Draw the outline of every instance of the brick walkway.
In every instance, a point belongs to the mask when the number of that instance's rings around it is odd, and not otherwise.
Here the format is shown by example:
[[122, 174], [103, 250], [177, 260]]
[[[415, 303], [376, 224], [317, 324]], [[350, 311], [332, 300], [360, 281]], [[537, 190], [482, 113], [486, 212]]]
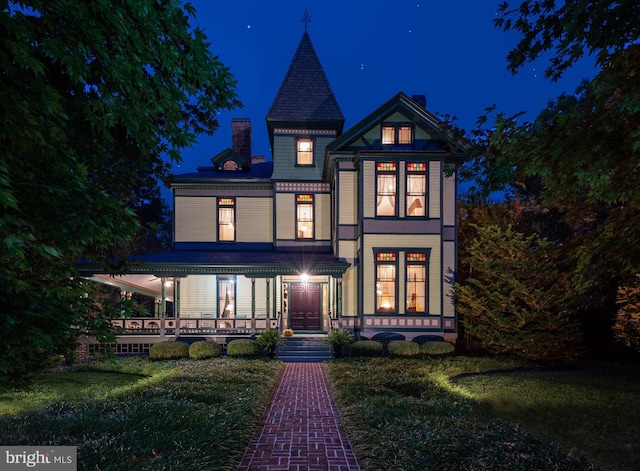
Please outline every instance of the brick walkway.
[[262, 423], [263, 427], [252, 441], [246, 451], [238, 471], [282, 471], [286, 470], [303, 471], [359, 471], [360, 469], [346, 434], [339, 427], [337, 414], [329, 393], [322, 363], [286, 363], [284, 372], [268, 412]]

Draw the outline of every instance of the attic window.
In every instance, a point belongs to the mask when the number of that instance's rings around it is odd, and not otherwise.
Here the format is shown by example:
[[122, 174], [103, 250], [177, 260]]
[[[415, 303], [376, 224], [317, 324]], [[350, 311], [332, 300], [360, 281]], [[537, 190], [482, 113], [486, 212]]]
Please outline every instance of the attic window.
[[401, 124], [397, 125], [383, 125], [381, 129], [381, 139], [382, 145], [407, 144], [413, 144], [413, 127], [408, 124]]

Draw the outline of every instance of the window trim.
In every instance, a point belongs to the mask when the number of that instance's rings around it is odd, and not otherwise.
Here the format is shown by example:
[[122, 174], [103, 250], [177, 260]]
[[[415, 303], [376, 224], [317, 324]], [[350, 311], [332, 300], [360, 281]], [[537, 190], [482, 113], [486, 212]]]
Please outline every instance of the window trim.
[[[399, 214], [398, 199], [398, 167], [397, 162], [380, 161], [376, 161], [375, 172], [375, 193], [376, 197], [375, 206], [375, 218], [397, 218]], [[379, 214], [379, 209], [382, 203], [381, 199], [392, 193], [384, 193], [380, 191], [380, 176], [393, 176], [395, 181], [394, 190], [394, 196], [393, 215], [383, 215]], [[386, 165], [393, 166], [392, 169], [386, 169], [382, 167]]]
[[[218, 318], [235, 318], [237, 310], [237, 301], [236, 303], [237, 295], [237, 284], [236, 282], [237, 280], [235, 275], [217, 275], [216, 279], [217, 297], [217, 303], [216, 310]], [[232, 286], [232, 291], [230, 300], [232, 303], [232, 310], [230, 311], [231, 315], [229, 316], [225, 316], [223, 315], [225, 311], [222, 305], [223, 300], [226, 304], [226, 293], [221, 293], [221, 282], [230, 282]]]
[[[217, 242], [224, 243], [232, 243], [236, 241], [236, 226], [237, 222], [236, 213], [236, 198], [232, 197], [233, 198], [216, 198], [216, 225], [217, 231], [216, 238]], [[220, 221], [220, 209], [232, 209], [233, 219], [232, 223], [233, 229], [233, 239], [221, 239], [221, 231], [222, 227]]]
[[[380, 125], [380, 143], [382, 147], [395, 146], [413, 146], [415, 139], [415, 127], [412, 123], [403, 122], [401, 123], [384, 123]], [[401, 129], [409, 129], [409, 142], [401, 142]], [[393, 130], [392, 142], [385, 142], [385, 131], [390, 129]]]
[[[405, 312], [409, 314], [427, 314], [429, 305], [429, 266], [430, 250], [419, 249], [417, 250], [407, 250], [405, 253], [405, 277], [404, 281], [405, 287]], [[409, 287], [414, 281], [410, 279], [409, 272], [409, 268], [413, 266], [418, 266], [424, 268], [424, 280], [421, 281], [424, 285], [423, 310], [411, 310], [411, 300], [409, 299], [410, 291]], [[417, 296], [414, 291], [416, 298], [416, 307], [419, 307]]]
[[[307, 241], [311, 241], [315, 240], [316, 231], [315, 228], [315, 223], [316, 219], [315, 214], [315, 195], [310, 193], [295, 193], [295, 236], [296, 240]], [[311, 227], [311, 237], [300, 237], [298, 228], [301, 221], [299, 221], [298, 216], [299, 206], [311, 206], [311, 219], [310, 223]], [[308, 197], [310, 198], [310, 201], [301, 201], [302, 199]]]
[[[315, 157], [314, 153], [315, 149], [315, 138], [308, 136], [306, 137], [300, 136], [296, 137], [295, 146], [295, 165], [302, 167], [311, 167], [315, 166]], [[301, 153], [310, 153], [311, 161], [310, 163], [302, 163], [300, 157]], [[300, 144], [303, 142], [309, 142], [311, 147], [310, 151], [305, 151], [300, 149]]]
[[[405, 203], [405, 217], [414, 219], [415, 218], [428, 218], [428, 197], [429, 195], [428, 162], [407, 162], [405, 165]], [[410, 185], [409, 184], [410, 177], [415, 175], [421, 175], [424, 179], [424, 193], [422, 194], [409, 192]], [[409, 212], [410, 206], [414, 205], [414, 201], [410, 201], [414, 196], [416, 200], [421, 195], [423, 199], [423, 208], [424, 210], [422, 215], [410, 215]], [[417, 169], [411, 169], [412, 166], [423, 166], [423, 168]]]
[[[398, 279], [398, 252], [395, 250], [374, 250], [374, 310], [375, 314], [398, 314], [398, 290], [399, 286]], [[394, 277], [392, 281], [382, 281], [385, 283], [393, 283], [393, 293], [384, 290], [380, 285], [379, 267], [388, 266], [393, 267], [393, 271]], [[385, 297], [391, 298], [393, 304], [387, 308], [382, 306]]]

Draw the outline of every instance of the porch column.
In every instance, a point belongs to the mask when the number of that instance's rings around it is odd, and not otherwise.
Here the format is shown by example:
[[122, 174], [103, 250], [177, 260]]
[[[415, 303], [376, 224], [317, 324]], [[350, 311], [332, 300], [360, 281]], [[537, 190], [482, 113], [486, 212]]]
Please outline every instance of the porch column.
[[256, 333], [256, 328], [255, 307], [255, 278], [251, 278], [251, 333], [254, 334]]
[[166, 285], [165, 287], [166, 282], [166, 278], [162, 277], [161, 280], [161, 294], [160, 315], [161, 319], [160, 326], [160, 336], [164, 338], [165, 336], [165, 330], [166, 308]]
[[[266, 288], [266, 318], [269, 322], [271, 316], [270, 315], [270, 278], [265, 278]], [[271, 327], [275, 327], [271, 324], [270, 325]]]
[[179, 335], [180, 315], [180, 289], [181, 285], [180, 278], [174, 278], [174, 306], [175, 328], [174, 332], [176, 339]]
[[338, 278], [337, 281], [337, 295], [336, 314], [336, 318], [339, 319], [342, 317], [342, 278]]

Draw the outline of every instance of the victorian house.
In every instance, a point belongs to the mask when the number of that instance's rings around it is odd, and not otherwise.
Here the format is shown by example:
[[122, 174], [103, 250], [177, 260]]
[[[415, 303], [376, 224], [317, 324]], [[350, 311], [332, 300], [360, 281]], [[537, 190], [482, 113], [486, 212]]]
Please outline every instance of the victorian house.
[[119, 339], [118, 351], [134, 353], [157, 341], [193, 336], [208, 338], [249, 335], [268, 327], [323, 334], [336, 327], [351, 329], [357, 336], [368, 338], [389, 332], [411, 339], [419, 335], [436, 335], [452, 342], [456, 337], [456, 312], [451, 294], [456, 264], [456, 167], [463, 156], [464, 145], [453, 140], [436, 117], [426, 109], [424, 95], [410, 97], [401, 92], [381, 104], [372, 104], [373, 111], [350, 129], [343, 130], [344, 117], [307, 32], [304, 33], [266, 118], [273, 158], [253, 157], [251, 145], [252, 125], [248, 119], [232, 119], [232, 147], [217, 153], [209, 165], [175, 177], [172, 184], [174, 219], [172, 252], [137, 257], [144, 263], [133, 264], [128, 274], [117, 278], [100, 274], [100, 267], [85, 264], [82, 272], [93, 280], [112, 285], [121, 295], [146, 301], [148, 316], [117, 320], [125, 332]]

